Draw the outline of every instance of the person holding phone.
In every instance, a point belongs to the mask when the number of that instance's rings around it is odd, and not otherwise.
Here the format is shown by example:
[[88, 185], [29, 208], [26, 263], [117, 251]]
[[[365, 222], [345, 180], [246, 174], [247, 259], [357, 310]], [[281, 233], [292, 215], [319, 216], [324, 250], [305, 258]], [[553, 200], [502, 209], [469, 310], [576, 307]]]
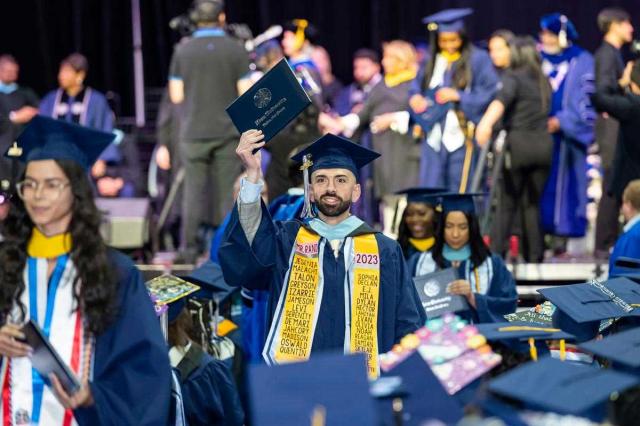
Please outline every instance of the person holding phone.
[[[94, 202], [87, 171], [100, 154], [112, 141], [112, 134], [37, 115], [5, 155], [26, 164], [25, 172], [16, 186], [17, 191], [3, 229], [5, 239], [0, 248], [0, 354], [2, 358], [0, 382], [2, 389], [0, 404], [4, 418], [15, 424], [71, 425], [123, 424], [152, 425], [167, 424], [170, 404], [171, 374], [166, 345], [140, 273], [127, 257], [107, 247], [99, 232], [101, 217]], [[60, 378], [53, 375], [44, 378], [33, 368], [30, 356], [33, 350], [24, 342], [23, 323], [35, 321], [57, 354], [79, 380], [81, 387], [73, 394], [62, 386]]]

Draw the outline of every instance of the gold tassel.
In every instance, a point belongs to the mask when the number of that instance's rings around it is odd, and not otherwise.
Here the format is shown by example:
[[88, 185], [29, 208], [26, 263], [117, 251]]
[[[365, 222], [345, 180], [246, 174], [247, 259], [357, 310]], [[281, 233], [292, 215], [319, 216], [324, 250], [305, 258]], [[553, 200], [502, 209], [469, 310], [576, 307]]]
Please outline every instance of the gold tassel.
[[565, 361], [566, 357], [566, 344], [565, 339], [561, 339], [560, 342], [560, 359], [561, 361]]
[[533, 361], [537, 361], [538, 359], [537, 349], [535, 345], [535, 339], [533, 338], [529, 338], [530, 352], [531, 357]]

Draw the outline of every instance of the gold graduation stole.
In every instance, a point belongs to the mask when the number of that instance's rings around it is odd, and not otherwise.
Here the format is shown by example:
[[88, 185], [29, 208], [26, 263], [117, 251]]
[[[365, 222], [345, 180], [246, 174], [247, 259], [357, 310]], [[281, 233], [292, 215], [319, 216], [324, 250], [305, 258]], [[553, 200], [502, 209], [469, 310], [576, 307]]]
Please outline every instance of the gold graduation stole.
[[[268, 363], [277, 363], [306, 360], [310, 356], [314, 333], [322, 300], [323, 278], [321, 256], [324, 246], [321, 242], [321, 237], [304, 227], [300, 227], [293, 249], [288, 276], [285, 278], [286, 286], [279, 300], [263, 354]], [[374, 234], [366, 234], [347, 239], [353, 241], [351, 253], [345, 251], [345, 257], [352, 260], [346, 269], [345, 286], [345, 294], [351, 295], [350, 300], [345, 300], [346, 323], [345, 338], [345, 353], [364, 352], [367, 357], [367, 368], [369, 377], [376, 378], [379, 374], [377, 328], [380, 284], [380, 258], [377, 242]]]

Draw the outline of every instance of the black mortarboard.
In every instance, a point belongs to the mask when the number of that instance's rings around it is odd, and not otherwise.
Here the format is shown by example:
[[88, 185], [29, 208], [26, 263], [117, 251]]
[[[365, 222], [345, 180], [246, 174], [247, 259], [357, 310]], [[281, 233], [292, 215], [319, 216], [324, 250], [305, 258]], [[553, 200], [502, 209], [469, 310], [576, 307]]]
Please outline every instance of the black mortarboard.
[[284, 31], [288, 31], [296, 33], [296, 36], [300, 38], [300, 37], [305, 36], [302, 40], [307, 39], [313, 43], [319, 34], [317, 27], [310, 23], [307, 19], [297, 18], [286, 22], [283, 26]]
[[29, 123], [18, 137], [15, 144], [6, 151], [5, 157], [18, 160], [24, 163], [40, 160], [73, 160], [85, 169], [89, 169], [108, 145], [112, 143], [115, 137], [113, 133], [104, 132], [72, 123], [43, 116], [37, 115]]

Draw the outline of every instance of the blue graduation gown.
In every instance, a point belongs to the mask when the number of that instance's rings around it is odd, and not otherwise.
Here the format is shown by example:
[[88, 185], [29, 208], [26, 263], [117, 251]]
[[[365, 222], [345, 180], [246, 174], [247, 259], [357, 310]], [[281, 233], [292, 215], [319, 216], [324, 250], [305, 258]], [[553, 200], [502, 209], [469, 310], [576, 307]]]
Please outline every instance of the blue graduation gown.
[[[515, 280], [506, 267], [501, 257], [492, 253], [488, 260], [491, 264], [491, 274], [487, 290], [485, 294], [475, 293], [476, 305], [476, 309], [472, 308], [465, 312], [458, 312], [457, 314], [466, 319], [474, 323], [479, 323], [500, 322], [504, 321], [504, 315], [515, 312], [517, 307], [517, 293]], [[470, 272], [467, 276], [467, 271], [469, 260], [461, 262], [458, 268], [458, 276], [462, 279], [469, 281], [474, 278], [473, 268], [469, 268]], [[414, 275], [421, 254], [416, 254], [409, 260], [410, 270]], [[445, 260], [445, 268], [451, 267], [451, 262]], [[485, 275], [481, 273], [480, 280], [486, 279]]]
[[114, 322], [101, 334], [95, 337], [93, 375], [90, 386], [95, 403], [91, 406], [74, 410], [74, 417], [80, 426], [107, 425], [113, 424], [126, 425], [166, 425], [168, 421], [170, 402], [171, 382], [171, 372], [166, 345], [150, 298], [143, 283], [142, 276], [130, 259], [121, 253], [111, 250], [109, 256], [119, 279], [119, 298], [118, 313]]
[[193, 426], [200, 425], [223, 426], [241, 426], [244, 421], [244, 415], [234, 380], [228, 367], [221, 361], [215, 359], [193, 344], [177, 368], [181, 377], [181, 388], [183, 397], [185, 413], [188, 425]]
[[[464, 90], [459, 90], [460, 100], [455, 103], [455, 108], [463, 112], [467, 120], [477, 124], [482, 117], [486, 109], [495, 96], [499, 82], [499, 78], [489, 56], [486, 51], [473, 47], [470, 54], [471, 82]], [[425, 142], [422, 150], [419, 176], [421, 185], [446, 187], [453, 191], [459, 191], [463, 173], [466, 153], [466, 148], [463, 146], [454, 151], [449, 153], [443, 145], [438, 153]], [[422, 67], [409, 92], [409, 96], [419, 93], [423, 93], [422, 87], [430, 82], [424, 82], [426, 69]], [[459, 62], [455, 62], [445, 73], [442, 86], [449, 87], [454, 87], [453, 74]], [[475, 161], [473, 152], [470, 165], [466, 170], [467, 188], [469, 187], [475, 166]], [[440, 124], [444, 127], [444, 118]]]
[[615, 266], [615, 261], [620, 257], [640, 258], [640, 221], [634, 224], [630, 229], [622, 234], [616, 242], [610, 257], [609, 264], [609, 278], [615, 277], [626, 270], [628, 273], [628, 269]]
[[[275, 309], [282, 290], [292, 248], [299, 229], [303, 224], [297, 221], [273, 222], [263, 203], [262, 208], [262, 219], [251, 247], [240, 224], [236, 204], [219, 253], [220, 262], [226, 282], [233, 285], [256, 289], [269, 290], [268, 324], [271, 324]], [[423, 325], [426, 317], [419, 303], [419, 298], [405, 264], [401, 250], [398, 243], [364, 225], [353, 232], [352, 236], [371, 233], [375, 233], [380, 253], [380, 290], [377, 327], [378, 333], [378, 349], [381, 353], [389, 351], [402, 337]], [[345, 316], [344, 289], [345, 268], [342, 248], [337, 260], [329, 244], [325, 244], [323, 269], [325, 285], [312, 347], [312, 353], [329, 350], [343, 350], [344, 344]]]
[[[576, 46], [572, 46], [559, 55], [548, 55], [543, 53], [543, 58], [550, 67], [557, 67], [566, 62], [568, 70], [562, 82], [553, 90], [551, 114], [559, 120], [561, 130], [553, 135], [554, 147], [551, 171], [541, 199], [541, 218], [544, 231], [554, 235], [566, 237], [580, 237], [585, 235], [587, 223], [586, 213], [587, 197], [586, 155], [588, 146], [594, 141], [594, 126], [596, 114], [589, 97], [595, 91], [594, 78], [594, 61], [590, 53]], [[550, 74], [552, 81], [558, 71], [554, 69]]]

